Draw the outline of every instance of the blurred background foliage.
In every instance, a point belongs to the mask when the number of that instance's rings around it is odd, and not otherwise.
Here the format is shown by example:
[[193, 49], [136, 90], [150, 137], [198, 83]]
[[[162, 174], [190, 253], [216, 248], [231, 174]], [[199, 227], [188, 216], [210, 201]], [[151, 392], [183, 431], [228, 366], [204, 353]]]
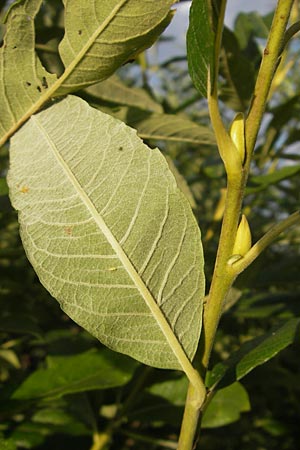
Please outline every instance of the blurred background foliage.
[[[175, 448], [182, 415], [187, 384], [181, 373], [151, 369], [103, 348], [100, 343], [70, 320], [40, 284], [27, 260], [19, 238], [16, 212], [11, 209], [5, 177], [8, 165], [8, 146], [1, 149], [0, 164], [0, 449], [64, 450], [68, 448], [84, 450], [102, 448], [97, 440], [101, 435], [111, 450]], [[137, 129], [138, 133], [151, 147], [158, 146], [166, 157], [179, 185], [188, 198], [201, 227], [206, 258], [207, 286], [210, 282], [217, 245], [224, 202], [225, 176], [210, 126], [205, 102], [191, 85], [185, 57], [166, 58], [163, 63], [151, 63], [146, 52], [124, 66], [111, 79], [77, 93], [93, 106], [119, 118]], [[206, 450], [226, 449], [261, 450], [295, 450], [300, 440], [299, 332], [295, 332], [292, 337], [284, 340], [282, 348], [295, 341], [279, 354], [277, 348], [252, 366], [260, 365], [243, 379], [222, 387], [212, 401], [204, 417], [201, 447]], [[299, 208], [300, 174], [300, 84], [297, 60], [299, 56], [299, 41], [292, 38], [283, 53], [276, 73], [268, 106], [257, 144], [244, 206], [255, 242], [273, 224]], [[294, 228], [287, 232], [238, 279], [228, 299], [215, 346], [212, 366], [225, 360], [243, 344], [260, 336], [277, 334], [269, 331], [291, 322], [300, 316], [299, 249], [300, 229]], [[262, 17], [255, 13], [242, 13], [237, 16], [233, 30], [225, 29], [221, 55], [220, 96], [224, 118], [229, 123], [237, 110], [247, 112], [272, 14]], [[49, 71], [60, 74], [63, 68], [57, 53], [57, 47], [63, 35], [63, 7], [60, 0], [46, 0], [36, 20], [36, 50], [43, 63]], [[296, 1], [291, 21], [299, 21]], [[3, 20], [6, 8], [2, 1], [0, 12]], [[0, 41], [5, 31], [5, 25], [1, 24]], [[162, 46], [164, 36], [155, 46]]]

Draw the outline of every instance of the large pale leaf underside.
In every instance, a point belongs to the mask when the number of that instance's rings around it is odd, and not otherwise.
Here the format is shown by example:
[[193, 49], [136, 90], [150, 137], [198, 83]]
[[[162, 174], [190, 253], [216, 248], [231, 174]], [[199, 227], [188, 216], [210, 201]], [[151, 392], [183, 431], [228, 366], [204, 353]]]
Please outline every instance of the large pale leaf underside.
[[190, 361], [195, 354], [201, 327], [202, 300], [204, 293], [203, 257], [199, 229], [187, 201], [178, 188], [165, 160], [158, 150], [150, 150], [137, 136], [135, 131], [116, 119], [92, 108], [81, 99], [71, 96], [31, 118], [13, 138], [11, 145], [11, 164], [8, 180], [13, 204], [19, 212], [22, 239], [29, 258], [43, 284], [60, 303], [66, 313], [110, 348], [129, 355], [145, 363], [156, 367], [182, 369], [174, 344], [178, 344]]

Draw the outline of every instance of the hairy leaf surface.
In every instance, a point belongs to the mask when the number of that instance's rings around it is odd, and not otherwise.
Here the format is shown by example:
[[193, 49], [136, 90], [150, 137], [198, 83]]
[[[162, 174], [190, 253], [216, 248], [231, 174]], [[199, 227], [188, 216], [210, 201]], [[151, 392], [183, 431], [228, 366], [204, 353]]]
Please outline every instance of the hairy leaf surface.
[[136, 132], [117, 120], [88, 106], [82, 99], [69, 97], [32, 117], [14, 137], [11, 146], [11, 166], [8, 179], [13, 204], [19, 212], [22, 240], [28, 256], [42, 283], [59, 302], [66, 313], [109, 347], [156, 367], [182, 369], [186, 357], [191, 360], [195, 353], [200, 333], [202, 302], [204, 291], [203, 259], [199, 229], [187, 201], [178, 188], [165, 160], [158, 150], [151, 150], [136, 136]]

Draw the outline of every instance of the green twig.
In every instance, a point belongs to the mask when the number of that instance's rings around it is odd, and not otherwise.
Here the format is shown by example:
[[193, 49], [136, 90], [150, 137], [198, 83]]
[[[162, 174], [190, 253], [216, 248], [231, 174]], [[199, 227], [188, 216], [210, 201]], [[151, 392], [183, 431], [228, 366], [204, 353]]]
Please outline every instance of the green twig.
[[[225, 134], [219, 126], [221, 121], [216, 97], [211, 99], [210, 106], [211, 119], [217, 136], [218, 145], [221, 145], [220, 152], [228, 175], [227, 198], [217, 256], [212, 282], [205, 310], [200, 352], [202, 352], [202, 364], [204, 371], [207, 369], [214, 340], [226, 295], [235, 279], [237, 274], [227, 263], [232, 253], [245, 187], [249, 171], [252, 153], [268, 97], [269, 92], [278, 61], [292, 4], [293, 0], [279, 0], [274, 16], [267, 44], [257, 79], [251, 107], [246, 123], [246, 147], [247, 155], [245, 165], [238, 174], [237, 169], [237, 164], [233, 157], [233, 152], [227, 147], [228, 140], [224, 140]], [[219, 129], [222, 133], [218, 139]]]
[[214, 272], [209, 294], [204, 312], [203, 330], [200, 348], [202, 363], [202, 368], [205, 372], [208, 366], [210, 356], [215, 337], [216, 332], [223, 308], [224, 301], [229, 290], [235, 279], [235, 275], [228, 268], [227, 262], [232, 254], [237, 229], [239, 220], [244, 188], [243, 187], [243, 172], [240, 177], [236, 179], [228, 178], [227, 193], [226, 203], [220, 238], [219, 245]]
[[205, 398], [204, 398], [200, 406], [195, 400], [197, 393], [193, 385], [190, 382], [187, 397], [185, 407], [178, 444], [177, 450], [192, 450], [198, 425], [200, 414], [200, 407], [204, 404]]
[[300, 222], [300, 210], [294, 213], [279, 223], [275, 225], [254, 245], [252, 247], [246, 254], [246, 255], [231, 265], [232, 273], [236, 276], [246, 269], [266, 248], [275, 241], [280, 234], [284, 231], [298, 222]]
[[289, 17], [293, 3], [293, 0], [279, 0], [274, 15], [266, 47], [264, 51], [262, 60], [255, 86], [252, 102], [246, 123], [246, 138], [247, 166], [249, 167], [252, 153], [254, 148], [257, 136], [265, 109], [272, 81], [274, 75], [278, 64], [278, 58], [280, 54], [284, 40], [285, 33]]

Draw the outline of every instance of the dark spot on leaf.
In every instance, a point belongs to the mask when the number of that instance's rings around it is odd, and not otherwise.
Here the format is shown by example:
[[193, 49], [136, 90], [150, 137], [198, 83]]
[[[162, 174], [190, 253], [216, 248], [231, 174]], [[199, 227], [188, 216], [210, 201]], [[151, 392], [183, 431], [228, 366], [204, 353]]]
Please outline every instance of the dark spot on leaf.
[[16, 44], [13, 48], [14, 49], [18, 48], [17, 47]]
[[118, 149], [119, 151], [123, 151], [123, 147], [121, 145]]
[[28, 87], [32, 85], [31, 84], [29, 81], [26, 81], [26, 84]]
[[81, 35], [82, 34], [82, 30], [78, 30], [78, 35]]
[[66, 234], [70, 236], [71, 234], [72, 236], [72, 227], [68, 226], [67, 225], [64, 229], [65, 233]]
[[37, 89], [40, 93], [42, 90], [40, 86], [37, 86]]
[[42, 85], [46, 90], [48, 87], [48, 83], [45, 76], [44, 78], [43, 76], [42, 81]]
[[264, 50], [264, 55], [269, 55], [269, 50], [270, 49], [266, 48]]

